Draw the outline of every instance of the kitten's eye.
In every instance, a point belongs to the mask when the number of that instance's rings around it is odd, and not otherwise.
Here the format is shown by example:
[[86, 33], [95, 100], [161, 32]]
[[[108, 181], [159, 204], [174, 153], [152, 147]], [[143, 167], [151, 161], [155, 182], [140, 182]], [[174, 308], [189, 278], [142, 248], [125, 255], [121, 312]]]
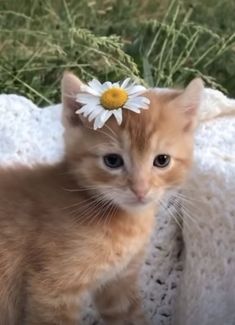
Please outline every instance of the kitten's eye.
[[159, 154], [161, 155], [157, 155], [155, 158], [153, 163], [155, 167], [162, 168], [167, 167], [169, 165], [170, 161], [170, 156], [165, 154]]
[[103, 158], [105, 165], [109, 167], [109, 168], [113, 168], [113, 169], [122, 167], [124, 164], [123, 158], [118, 154], [108, 154], [103, 157]]

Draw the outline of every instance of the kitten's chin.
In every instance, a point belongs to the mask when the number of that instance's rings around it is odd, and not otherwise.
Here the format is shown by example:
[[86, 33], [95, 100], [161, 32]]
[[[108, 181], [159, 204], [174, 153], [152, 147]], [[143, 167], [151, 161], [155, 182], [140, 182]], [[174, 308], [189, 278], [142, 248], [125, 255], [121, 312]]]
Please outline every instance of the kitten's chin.
[[149, 209], [150, 205], [124, 205], [120, 208], [123, 208], [121, 209], [129, 213], [137, 213], [138, 211], [138, 215], [140, 212], [143, 212], [148, 209]]
[[149, 209], [150, 207], [154, 207], [157, 205], [152, 201], [147, 201], [147, 200], [142, 202], [137, 200], [135, 201], [127, 202], [123, 202], [118, 204], [121, 209], [127, 212], [132, 212], [130, 213], [136, 212], [140, 212]]
[[123, 193], [119, 193], [115, 195], [114, 196], [112, 192], [108, 192], [104, 191], [106, 192], [101, 193], [104, 198], [115, 206], [124, 211], [133, 213], [134, 212], [144, 212], [142, 211], [147, 210], [150, 208], [152, 209], [156, 209], [158, 205], [158, 203], [157, 203], [162, 196], [162, 191], [158, 191], [157, 193], [153, 193], [150, 195], [145, 197], [144, 199], [140, 200], [136, 197], [134, 195], [130, 195], [126, 192], [123, 196]]

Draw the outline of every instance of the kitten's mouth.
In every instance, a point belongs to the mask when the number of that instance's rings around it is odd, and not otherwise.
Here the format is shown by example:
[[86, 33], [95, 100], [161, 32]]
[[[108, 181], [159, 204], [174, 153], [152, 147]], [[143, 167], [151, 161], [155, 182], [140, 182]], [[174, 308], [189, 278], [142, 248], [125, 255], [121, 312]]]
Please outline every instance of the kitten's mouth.
[[128, 204], [131, 206], [145, 206], [151, 203], [151, 200], [146, 198], [141, 200], [140, 200], [136, 198], [137, 199], [131, 199], [127, 201], [127, 205]]
[[103, 194], [107, 201], [107, 199], [118, 207], [125, 210], [129, 210], [146, 208], [151, 205], [154, 204], [154, 199], [152, 195], [147, 196], [141, 199], [136, 196], [132, 195], [126, 195], [128, 194], [122, 195], [109, 195], [112, 193], [108, 192], [109, 193], [106, 192]]

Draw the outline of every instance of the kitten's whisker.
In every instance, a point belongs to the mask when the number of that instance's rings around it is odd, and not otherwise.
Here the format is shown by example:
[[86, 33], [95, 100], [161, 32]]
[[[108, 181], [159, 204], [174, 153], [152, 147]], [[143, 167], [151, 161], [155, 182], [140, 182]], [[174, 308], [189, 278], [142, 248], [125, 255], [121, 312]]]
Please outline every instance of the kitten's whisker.
[[187, 195], [180, 192], [177, 192], [176, 195], [177, 196], [185, 200], [187, 200], [191, 202], [193, 201], [196, 202], [202, 202], [198, 199], [194, 199], [196, 198], [190, 196], [188, 192]]
[[175, 196], [174, 198], [176, 201], [177, 199], [179, 203], [184, 203], [188, 205], [189, 205], [194, 208], [195, 206], [194, 202], [191, 201], [183, 198], [181, 197]]
[[[188, 220], [192, 222], [193, 223], [193, 227], [195, 227], [196, 226], [199, 231], [201, 231], [199, 226], [198, 223], [195, 218], [193, 218], [190, 214], [186, 209], [186, 208], [182, 203], [181, 201], [177, 201], [176, 199], [175, 203], [179, 208], [182, 212], [182, 216], [181, 217], [183, 221], [183, 222], [187, 227], [187, 221], [185, 220]], [[172, 207], [176, 210], [175, 206]], [[189, 225], [188, 228], [190, 229]]]
[[109, 214], [110, 216], [112, 209], [113, 211], [113, 206], [111, 202], [109, 205], [110, 211], [107, 211], [106, 215], [104, 219], [104, 224], [103, 222], [104, 225], [107, 224], [108, 218], [109, 220]]
[[114, 206], [111, 202], [109, 206], [110, 210], [106, 212], [106, 214], [103, 225], [105, 226], [106, 225], [108, 226], [110, 222], [110, 221], [112, 218], [114, 207]]
[[101, 216], [100, 215], [98, 222], [97, 221], [98, 226], [100, 223], [102, 226], [102, 223], [104, 216], [107, 216], [108, 211], [111, 205], [111, 202], [109, 201], [107, 201], [103, 204], [102, 209], [104, 209]]
[[[177, 217], [181, 219], [183, 221], [181, 221], [183, 226], [180, 227], [183, 227], [180, 229], [184, 229], [183, 228], [184, 225], [188, 230], [191, 229], [190, 225], [186, 220], [184, 217], [185, 216], [181, 214], [173, 204], [171, 207], [171, 209], [172, 207], [177, 215]], [[172, 216], [174, 214], [173, 212]]]
[[73, 207], [77, 207], [81, 206], [82, 208], [83, 204], [83, 203], [90, 202], [94, 201], [102, 195], [92, 195], [90, 196], [85, 200], [80, 201], [75, 203], [68, 206], [63, 207], [60, 209], [64, 210], [65, 209], [69, 209]]
[[72, 209], [72, 207], [68, 210], [68, 214], [70, 214], [71, 215], [76, 213], [77, 212], [86, 210], [84, 209], [88, 209], [92, 206], [93, 206], [96, 201], [94, 200], [87, 202], [84, 204], [80, 204], [76, 206], [75, 205]]
[[[189, 228], [190, 228], [190, 226], [187, 222], [180, 213], [182, 205], [181, 206], [181, 201], [179, 201], [179, 200], [174, 194], [173, 197], [173, 201], [169, 209], [166, 210], [169, 211], [171, 213], [170, 209], [174, 209], [177, 215], [177, 217], [179, 217], [182, 221], [183, 223], [185, 220], [185, 226]], [[175, 206], [176, 204], [177, 208]], [[173, 215], [172, 213], [171, 215]]]
[[[101, 212], [103, 215], [103, 210], [106, 205], [106, 203], [102, 198], [101, 202], [100, 200], [96, 206], [95, 213], [96, 214], [92, 214], [92, 219], [91, 217], [88, 223], [89, 226], [92, 220], [96, 221], [95, 220], [98, 222], [96, 224], [98, 225], [100, 221], [99, 219], [100, 219], [102, 215], [101, 216]], [[98, 219], [96, 218], [99, 217]]]
[[[179, 198], [176, 198], [175, 203], [181, 210], [183, 213], [183, 217], [184, 215], [190, 220], [194, 223], [194, 225], [198, 226], [198, 224], [195, 219], [195, 218], [192, 217], [188, 211], [187, 211], [185, 206], [183, 205], [182, 198], [178, 199]], [[187, 204], [191, 204], [191, 202], [186, 202]], [[192, 206], [195, 208], [196, 208], [193, 204]]]
[[118, 210], [118, 207], [114, 205], [113, 206], [112, 212], [110, 212], [109, 218], [107, 222], [107, 226], [109, 226], [110, 222], [115, 215]]
[[196, 202], [200, 202], [200, 199], [197, 199], [195, 194], [198, 194], [198, 190], [197, 190], [194, 188], [189, 187], [185, 188], [183, 186], [180, 192], [181, 195], [192, 199], [193, 200], [198, 201]]
[[116, 144], [118, 143], [117, 139], [113, 136], [106, 132], [103, 131], [105, 130], [99, 130], [101, 129], [95, 131], [105, 135], [106, 136], [110, 139]]
[[110, 145], [110, 142], [102, 142], [101, 144], [97, 144], [93, 146], [89, 147], [89, 150], [93, 150], [101, 147], [104, 145]]
[[104, 126], [112, 133], [116, 140], [118, 137], [117, 133], [113, 130], [106, 124]]
[[95, 203], [99, 200], [104, 200], [104, 198], [102, 194], [96, 194], [89, 196], [87, 199], [79, 201], [75, 203], [68, 206], [62, 207], [61, 209], [63, 210], [70, 209], [74, 208], [73, 211], [78, 211], [76, 210], [84, 209], [86, 207]]
[[[83, 211], [82, 215], [78, 215], [78, 213], [76, 213], [77, 217], [79, 218], [81, 222], [89, 222], [89, 224], [91, 220], [96, 218], [99, 214], [100, 213], [100, 209], [104, 208], [109, 201], [108, 202], [101, 196], [96, 202], [95, 204], [92, 204], [88, 210], [84, 211]], [[93, 212], [96, 212], [94, 216]]]
[[181, 230], [182, 232], [183, 228], [176, 216], [169, 210], [171, 209], [167, 209], [167, 208], [164, 204], [162, 200], [159, 200], [159, 204], [163, 207], [166, 212], [170, 214], [170, 215], [175, 221]]
[[[106, 212], [109, 207], [110, 201], [106, 201], [104, 200], [101, 202], [100, 203], [97, 208], [97, 213], [94, 215], [93, 215], [92, 219], [96, 220], [98, 216], [99, 217], [97, 221], [97, 225], [102, 224], [102, 220], [104, 215], [105, 215]], [[100, 214], [100, 210], [102, 209], [103, 211], [101, 213], [103, 214]]]
[[[79, 204], [78, 203], [77, 208], [70, 212], [70, 213], [74, 215], [76, 214], [77, 215], [82, 209], [82, 214], [85, 213], [86, 213], [92, 209], [94, 209], [94, 208], [101, 199], [102, 198], [91, 198], [91, 200], [85, 204]], [[81, 217], [81, 215], [78, 216]]]
[[[80, 187], [74, 189], [64, 188], [63, 189], [69, 192], [80, 192], [84, 191], [95, 190], [97, 191], [98, 188], [97, 184], [95, 187], [95, 185], [91, 186], [87, 185], [89, 186], [82, 187], [78, 186]], [[102, 186], [101, 189], [104, 190], [112, 190], [113, 192], [113, 189], [114, 191], [113, 186], [112, 186], [104, 185], [106, 186]]]
[[[100, 199], [95, 202], [91, 202], [89, 206], [87, 208], [82, 207], [83, 210], [81, 214], [79, 214], [80, 210], [78, 208], [75, 212], [74, 210], [73, 216], [79, 219], [78, 221], [84, 221], [88, 218], [86, 218], [89, 214], [89, 216], [92, 215], [92, 212], [95, 212], [97, 207], [99, 206], [100, 202], [102, 202], [102, 199]], [[85, 218], [85, 219], [82, 218], [86, 217]]]
[[79, 187], [75, 189], [64, 188], [64, 187], [62, 188], [66, 191], [71, 192], [79, 192], [93, 190], [97, 190], [97, 186], [90, 186], [85, 187]]
[[111, 209], [109, 215], [108, 213], [107, 223], [107, 227], [110, 223], [110, 222], [115, 215], [118, 210], [118, 207], [112, 203], [111, 205]]
[[183, 215], [183, 220], [185, 220], [185, 218], [189, 218], [187, 219], [190, 220], [194, 225], [194, 227], [195, 225], [200, 232], [201, 230], [197, 221], [195, 217], [194, 219], [190, 214], [185, 208], [184, 206], [181, 206], [181, 208]]

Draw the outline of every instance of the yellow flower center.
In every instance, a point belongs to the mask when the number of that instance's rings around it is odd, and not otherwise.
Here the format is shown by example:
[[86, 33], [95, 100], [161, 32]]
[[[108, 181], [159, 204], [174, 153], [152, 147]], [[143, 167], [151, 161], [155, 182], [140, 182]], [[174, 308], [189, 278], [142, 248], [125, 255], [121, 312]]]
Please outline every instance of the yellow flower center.
[[126, 102], [128, 98], [128, 94], [127, 93], [124, 89], [115, 87], [105, 91], [101, 96], [100, 101], [102, 106], [106, 109], [110, 110], [117, 109], [123, 106]]

